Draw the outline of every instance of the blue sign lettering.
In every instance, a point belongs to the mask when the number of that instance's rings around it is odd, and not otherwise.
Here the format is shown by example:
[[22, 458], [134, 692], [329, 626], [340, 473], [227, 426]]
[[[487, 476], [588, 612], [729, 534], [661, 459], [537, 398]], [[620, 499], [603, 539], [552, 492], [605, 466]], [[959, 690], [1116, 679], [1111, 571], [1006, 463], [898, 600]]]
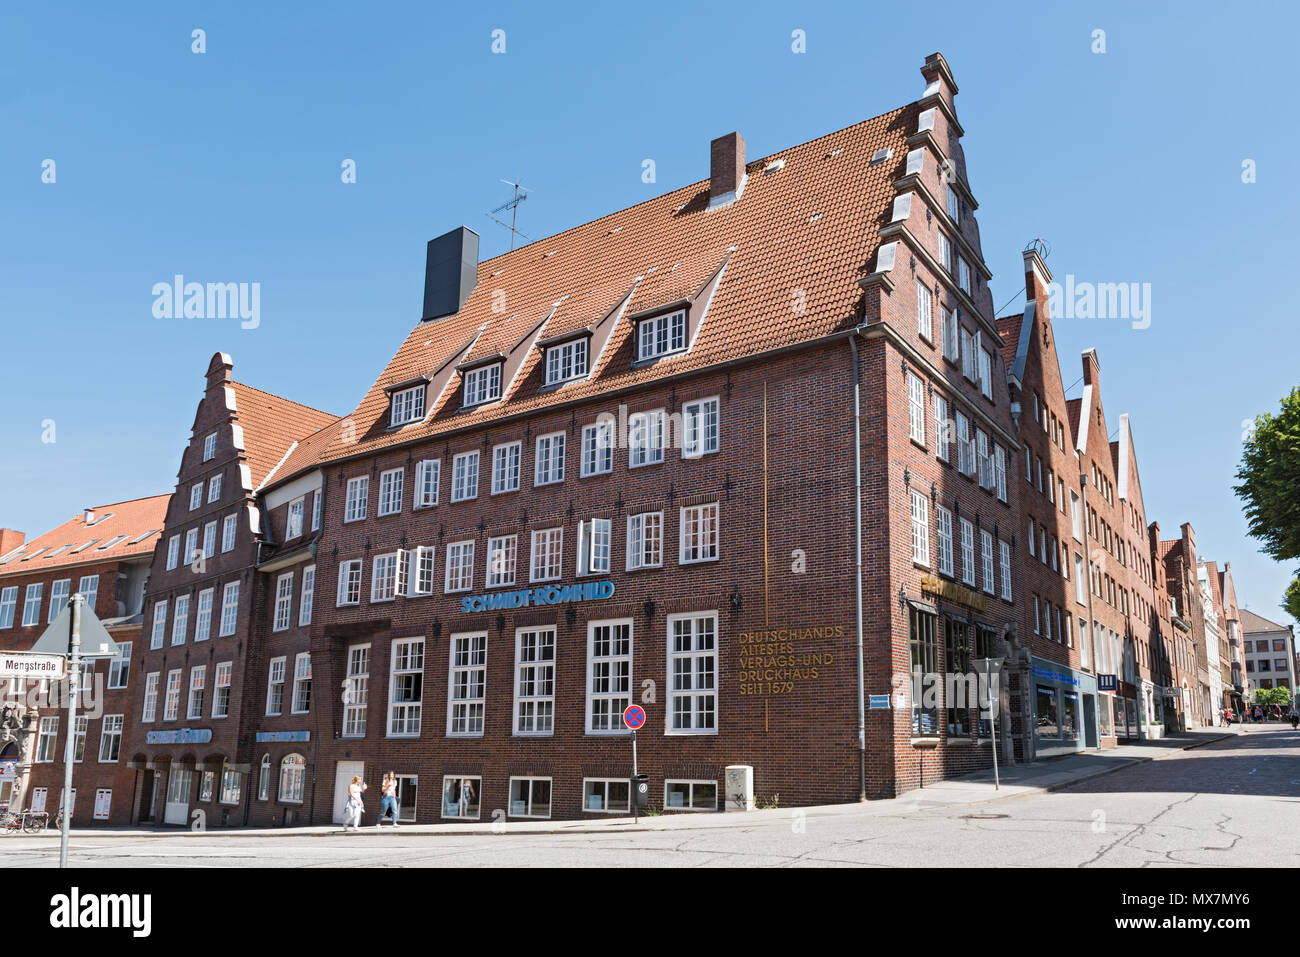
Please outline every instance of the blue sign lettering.
[[542, 606], [608, 599], [614, 595], [615, 587], [613, 581], [605, 580], [557, 586], [553, 585], [521, 590], [489, 593], [462, 597], [460, 609], [463, 613], [493, 611], [533, 606]]

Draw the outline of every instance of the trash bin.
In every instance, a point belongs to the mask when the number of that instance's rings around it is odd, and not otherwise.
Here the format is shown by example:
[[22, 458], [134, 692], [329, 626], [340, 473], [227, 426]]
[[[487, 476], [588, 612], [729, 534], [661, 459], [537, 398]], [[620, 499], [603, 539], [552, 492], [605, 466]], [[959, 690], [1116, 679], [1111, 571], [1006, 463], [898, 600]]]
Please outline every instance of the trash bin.
[[631, 796], [633, 803], [636, 807], [646, 807], [649, 802], [649, 775], [644, 773], [635, 775], [630, 779], [631, 789]]

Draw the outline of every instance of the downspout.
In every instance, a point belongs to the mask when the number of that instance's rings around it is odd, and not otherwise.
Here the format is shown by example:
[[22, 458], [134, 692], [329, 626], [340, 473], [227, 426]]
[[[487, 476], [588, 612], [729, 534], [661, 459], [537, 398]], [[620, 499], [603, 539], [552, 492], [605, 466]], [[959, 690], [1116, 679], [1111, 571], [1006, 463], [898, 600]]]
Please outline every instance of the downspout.
[[862, 485], [861, 464], [861, 443], [859, 355], [856, 330], [849, 337], [852, 359], [853, 390], [854, 451], [855, 514], [855, 576], [857, 683], [858, 735], [860, 793], [858, 799], [864, 803], [867, 799], [866, 781], [865, 702], [864, 678], [863, 597]]

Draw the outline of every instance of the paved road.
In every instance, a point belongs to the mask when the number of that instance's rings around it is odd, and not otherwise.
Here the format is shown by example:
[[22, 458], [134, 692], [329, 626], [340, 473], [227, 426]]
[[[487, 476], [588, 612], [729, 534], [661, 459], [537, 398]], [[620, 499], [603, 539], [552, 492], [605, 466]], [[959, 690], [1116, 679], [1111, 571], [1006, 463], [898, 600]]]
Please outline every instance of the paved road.
[[[1054, 792], [947, 808], [870, 805], [756, 813], [740, 824], [700, 819], [698, 826], [650, 833], [615, 824], [597, 834], [523, 834], [423, 835], [391, 832], [311, 836], [191, 835], [74, 838], [71, 857], [73, 865], [174, 867], [319, 866], [561, 866], [764, 867], [962, 865], [1013, 866], [1255, 867], [1300, 865], [1300, 735], [1286, 726], [1261, 726], [1199, 749], [1174, 753]], [[58, 855], [53, 838], [0, 837], [1, 861], [12, 865], [53, 866]]]

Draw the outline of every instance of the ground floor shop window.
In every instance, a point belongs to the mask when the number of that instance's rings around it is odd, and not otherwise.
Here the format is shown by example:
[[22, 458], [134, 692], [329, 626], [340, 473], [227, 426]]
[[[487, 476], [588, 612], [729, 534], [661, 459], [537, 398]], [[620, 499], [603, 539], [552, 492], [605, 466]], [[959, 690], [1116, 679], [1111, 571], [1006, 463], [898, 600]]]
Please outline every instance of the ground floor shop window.
[[510, 778], [510, 817], [521, 817], [549, 818], [551, 802], [551, 778]]
[[220, 803], [228, 805], [238, 805], [240, 800], [241, 784], [241, 776], [239, 772], [224, 768], [222, 775], [220, 798]]
[[1079, 732], [1078, 723], [1078, 715], [1079, 701], [1078, 694], [1074, 692], [1062, 692], [1063, 701], [1061, 731], [1064, 739], [1071, 741], [1077, 740]]
[[1127, 725], [1130, 736], [1137, 736], [1137, 703], [1135, 699], [1125, 699], [1125, 709], [1127, 720]]
[[669, 780], [665, 783], [665, 809], [702, 810], [717, 810], [717, 786], [715, 781], [699, 781]]
[[1056, 738], [1060, 736], [1060, 725], [1057, 695], [1057, 690], [1053, 687], [1037, 685], [1037, 732], [1039, 737]]
[[280, 766], [279, 787], [279, 801], [285, 803], [294, 803], [299, 804], [303, 802], [305, 785], [305, 760], [301, 754], [290, 754], [283, 759]]
[[264, 801], [269, 800], [269, 784], [271, 760], [269, 754], [263, 756], [259, 770], [258, 787], [258, 799]]
[[1112, 718], [1112, 700], [1111, 696], [1099, 695], [1098, 700], [1098, 713], [1100, 724], [1100, 733], [1102, 737], [1109, 737], [1113, 735]]
[[1116, 697], [1112, 697], [1111, 701], [1113, 709], [1114, 721], [1114, 733], [1116, 737], [1127, 737], [1127, 730], [1125, 720], [1125, 711], [1123, 699]]
[[630, 813], [630, 782], [626, 779], [584, 779], [583, 810], [588, 811], [597, 811], [609, 813], [619, 812]]
[[[937, 618], [934, 614], [919, 610], [914, 607], [910, 609], [910, 632], [911, 666], [913, 675], [938, 674]], [[915, 689], [912, 704], [912, 734], [937, 735], [939, 730], [939, 713], [937, 703], [925, 707], [922, 701], [915, 700]]]
[[204, 771], [201, 776], [200, 783], [199, 796], [198, 801], [206, 803], [210, 803], [213, 798], [213, 793], [215, 781], [215, 772], [209, 771]]
[[443, 782], [442, 816], [447, 818], [478, 819], [480, 812], [480, 803], [481, 779], [476, 777], [445, 776]]
[[971, 728], [971, 712], [968, 706], [971, 702], [965, 699], [966, 683], [961, 681], [961, 677], [970, 673], [971, 625], [946, 616], [944, 620], [946, 665], [948, 674], [956, 676], [955, 680], [945, 682], [945, 695], [950, 687], [955, 692], [952, 699], [944, 701], [949, 735], [959, 737], [969, 736]]

